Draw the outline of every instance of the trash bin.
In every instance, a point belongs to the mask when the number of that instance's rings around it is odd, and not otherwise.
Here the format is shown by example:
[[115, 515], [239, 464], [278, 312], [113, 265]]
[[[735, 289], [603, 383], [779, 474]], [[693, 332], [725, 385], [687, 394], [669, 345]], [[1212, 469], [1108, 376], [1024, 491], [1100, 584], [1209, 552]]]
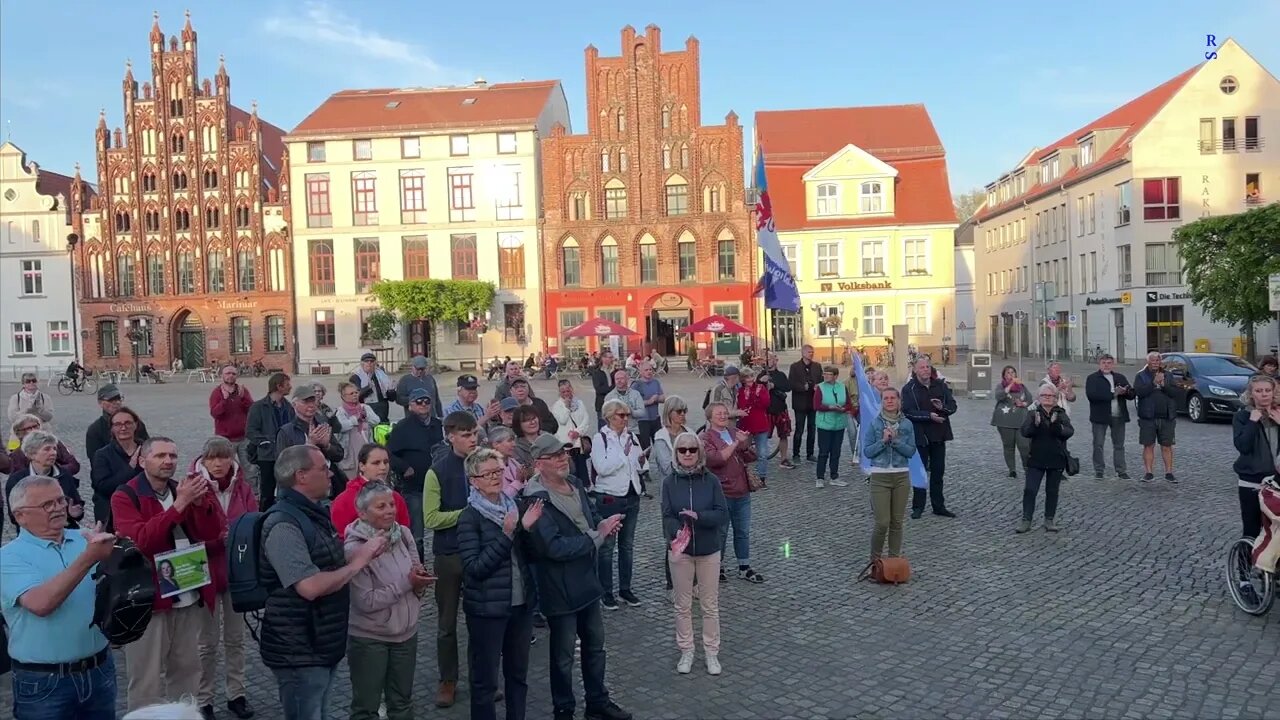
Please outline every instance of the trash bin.
[[968, 371], [968, 392], [970, 397], [985, 398], [990, 396], [993, 380], [991, 355], [987, 353], [971, 353]]

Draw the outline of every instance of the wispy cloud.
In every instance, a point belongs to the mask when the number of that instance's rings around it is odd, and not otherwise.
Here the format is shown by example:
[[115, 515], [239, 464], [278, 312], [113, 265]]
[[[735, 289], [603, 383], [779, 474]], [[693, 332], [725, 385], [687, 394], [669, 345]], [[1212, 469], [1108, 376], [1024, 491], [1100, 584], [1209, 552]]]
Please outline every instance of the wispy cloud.
[[398, 39], [365, 26], [357, 19], [321, 0], [311, 0], [303, 5], [300, 13], [296, 7], [265, 17], [260, 28], [273, 38], [289, 40], [305, 52], [307, 64], [314, 66], [317, 58], [329, 58], [346, 69], [350, 74], [365, 75], [374, 71], [381, 80], [406, 80], [416, 83], [440, 81], [456, 77], [458, 73], [440, 64], [421, 46]]

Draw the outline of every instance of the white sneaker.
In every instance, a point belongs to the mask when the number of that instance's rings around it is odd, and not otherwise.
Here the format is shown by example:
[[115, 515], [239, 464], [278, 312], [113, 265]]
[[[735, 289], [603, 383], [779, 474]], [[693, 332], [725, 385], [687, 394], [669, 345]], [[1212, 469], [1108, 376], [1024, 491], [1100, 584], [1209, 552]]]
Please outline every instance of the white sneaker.
[[677, 672], [680, 674], [689, 674], [691, 671], [695, 654], [693, 650], [689, 650], [687, 651], [683, 651], [677, 665]]
[[819, 489], [823, 489], [825, 487], [825, 483], [822, 479], [818, 479], [815, 483], [815, 488]]
[[846, 487], [850, 484], [846, 481], [835, 479], [830, 480], [830, 485], [834, 487]]
[[720, 675], [723, 670], [716, 654], [706, 654], [705, 658], [706, 668], [709, 675], [716, 676]]

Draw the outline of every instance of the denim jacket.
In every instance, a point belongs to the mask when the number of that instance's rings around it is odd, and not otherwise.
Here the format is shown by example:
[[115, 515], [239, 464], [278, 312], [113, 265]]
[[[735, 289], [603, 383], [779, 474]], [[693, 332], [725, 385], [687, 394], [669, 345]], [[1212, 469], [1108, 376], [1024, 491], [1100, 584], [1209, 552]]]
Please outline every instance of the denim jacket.
[[864, 438], [862, 452], [868, 459], [873, 468], [906, 469], [911, 457], [917, 453], [913, 423], [904, 416], [898, 425], [898, 433], [895, 442], [886, 444], [882, 439], [886, 425], [885, 419], [878, 413], [875, 417], [864, 423], [862, 432]]

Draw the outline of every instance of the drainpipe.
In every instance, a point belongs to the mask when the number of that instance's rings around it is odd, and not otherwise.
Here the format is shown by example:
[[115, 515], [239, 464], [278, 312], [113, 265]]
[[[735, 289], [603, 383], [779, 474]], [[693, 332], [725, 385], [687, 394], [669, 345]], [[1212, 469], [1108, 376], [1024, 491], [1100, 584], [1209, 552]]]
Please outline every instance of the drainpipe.
[[[1068, 247], [1067, 280], [1069, 307], [1069, 317], [1075, 314], [1074, 309], [1075, 288], [1071, 281], [1072, 275], [1071, 266], [1075, 259], [1073, 248], [1072, 236], [1070, 232], [1072, 226], [1069, 209], [1071, 204], [1069, 200], [1068, 205]], [[1071, 360], [1072, 355], [1071, 346], [1071, 340], [1074, 329], [1068, 320], [1068, 346], [1067, 361]], [[1064, 184], [1060, 184], [1060, 191], [1061, 195], [1068, 195]], [[1079, 222], [1080, 218], [1078, 216], [1075, 221]], [[1082, 272], [1082, 285], [1084, 280]]]

